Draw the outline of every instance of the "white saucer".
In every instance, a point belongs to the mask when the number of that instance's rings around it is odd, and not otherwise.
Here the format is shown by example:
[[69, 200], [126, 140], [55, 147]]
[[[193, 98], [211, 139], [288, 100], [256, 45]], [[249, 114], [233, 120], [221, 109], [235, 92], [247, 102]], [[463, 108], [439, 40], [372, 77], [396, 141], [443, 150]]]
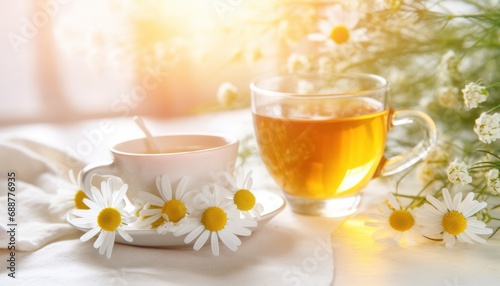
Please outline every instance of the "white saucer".
[[[175, 237], [172, 233], [160, 234], [155, 230], [131, 229], [127, 229], [127, 233], [133, 238], [133, 242], [128, 242], [122, 239], [120, 235], [116, 235], [116, 242], [129, 245], [149, 247], [161, 247], [178, 248], [185, 247], [188, 245], [184, 241], [185, 236]], [[254, 191], [252, 190], [256, 198], [257, 202], [263, 205], [264, 210], [257, 222], [257, 226], [251, 229], [253, 232], [264, 225], [278, 214], [284, 209], [286, 204], [284, 199], [280, 196], [272, 192], [260, 190]], [[88, 231], [89, 229], [77, 227], [73, 222], [75, 216], [69, 213], [67, 217], [67, 220], [71, 226], [84, 232]]]

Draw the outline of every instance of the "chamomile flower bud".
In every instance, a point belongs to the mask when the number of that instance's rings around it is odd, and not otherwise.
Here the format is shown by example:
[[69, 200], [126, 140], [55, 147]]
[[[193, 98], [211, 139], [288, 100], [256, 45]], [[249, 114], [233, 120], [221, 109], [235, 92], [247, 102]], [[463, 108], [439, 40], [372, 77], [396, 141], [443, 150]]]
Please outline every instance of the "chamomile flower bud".
[[456, 159], [452, 162], [451, 162], [447, 169], [447, 176], [451, 183], [456, 184], [467, 185], [471, 183], [472, 182], [472, 178], [469, 174], [467, 165], [463, 162], [461, 162], [457, 159]]

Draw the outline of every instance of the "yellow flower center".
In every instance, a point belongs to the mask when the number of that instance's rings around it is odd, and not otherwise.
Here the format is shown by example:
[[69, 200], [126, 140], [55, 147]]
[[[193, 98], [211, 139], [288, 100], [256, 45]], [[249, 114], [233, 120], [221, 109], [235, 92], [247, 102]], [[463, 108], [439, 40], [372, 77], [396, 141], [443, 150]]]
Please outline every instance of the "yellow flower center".
[[394, 211], [393, 211], [389, 218], [389, 223], [392, 228], [398, 231], [406, 231], [412, 228], [415, 222], [415, 221], [412, 215], [409, 211], [405, 210], [396, 210]]
[[208, 208], [203, 212], [203, 214], [201, 220], [201, 222], [207, 230], [216, 232], [222, 230], [225, 226], [227, 222], [227, 216], [224, 210], [219, 207], [213, 206]]
[[162, 213], [166, 214], [169, 220], [170, 221], [175, 223], [177, 222], [186, 216], [187, 210], [185, 205], [182, 201], [174, 199], [166, 202], [165, 203], [162, 208]]
[[346, 26], [342, 25], [338, 25], [334, 27], [333, 27], [330, 33], [330, 37], [334, 42], [338, 44], [342, 44], [348, 41], [350, 37], [350, 32], [348, 28]]
[[234, 198], [234, 202], [239, 210], [244, 211], [248, 211], [252, 209], [255, 205], [256, 200], [255, 197], [249, 190], [245, 189], [240, 189], [235, 193]]
[[452, 235], [457, 235], [461, 233], [465, 230], [467, 226], [467, 222], [466, 218], [462, 214], [457, 211], [454, 210], [447, 213], [443, 215], [442, 222], [442, 224], [443, 230]]
[[99, 213], [97, 217], [97, 222], [99, 226], [102, 230], [109, 231], [114, 231], [118, 228], [122, 221], [120, 212], [115, 208], [113, 207], [107, 207], [102, 209]]
[[78, 190], [74, 197], [74, 202], [75, 208], [80, 209], [89, 209], [89, 208], [83, 201], [83, 199], [87, 198], [88, 200], [88, 197], [82, 189]]
[[[157, 228], [165, 223], [165, 219], [162, 217], [158, 218], [157, 220], [152, 223], [151, 224], [152, 229], [156, 229]], [[148, 217], [144, 217], [144, 219], [149, 218], [149, 215]]]

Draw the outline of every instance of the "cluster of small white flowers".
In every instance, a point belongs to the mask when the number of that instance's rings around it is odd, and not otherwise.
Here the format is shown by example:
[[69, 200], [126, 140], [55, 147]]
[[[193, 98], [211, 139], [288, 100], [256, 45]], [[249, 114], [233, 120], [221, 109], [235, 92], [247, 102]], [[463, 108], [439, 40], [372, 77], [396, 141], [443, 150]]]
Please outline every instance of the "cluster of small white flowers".
[[479, 136], [479, 140], [485, 143], [489, 144], [495, 141], [500, 138], [500, 114], [498, 113], [491, 114], [486, 113], [482, 113], [479, 118], [476, 119], [474, 128], [474, 132]]
[[495, 193], [500, 193], [500, 187], [499, 170], [497, 169], [490, 169], [486, 174], [487, 186], [489, 190]]
[[452, 162], [451, 162], [447, 169], [447, 176], [450, 182], [454, 184], [468, 185], [472, 182], [472, 178], [469, 174], [467, 164], [464, 163], [466, 162], [461, 162], [457, 159], [456, 159]]
[[225, 107], [230, 107], [234, 105], [238, 98], [238, 89], [236, 86], [229, 82], [224, 82], [226, 83], [221, 84], [217, 92], [217, 99], [219, 103], [220, 104]]
[[304, 72], [305, 72], [309, 71], [311, 67], [311, 63], [309, 59], [306, 55], [295, 53], [293, 53], [288, 57], [287, 62], [287, 69], [289, 73]]
[[438, 67], [439, 75], [440, 80], [443, 84], [448, 85], [458, 80], [461, 76], [459, 69], [460, 60], [452, 50], [451, 50], [442, 56], [442, 57]]
[[463, 90], [462, 88], [462, 90], [464, 101], [467, 107], [472, 109], [473, 108], [477, 108], [480, 103], [485, 102], [489, 94], [486, 88], [486, 87], [479, 85], [475, 83], [471, 82], [471, 83], [467, 84]]

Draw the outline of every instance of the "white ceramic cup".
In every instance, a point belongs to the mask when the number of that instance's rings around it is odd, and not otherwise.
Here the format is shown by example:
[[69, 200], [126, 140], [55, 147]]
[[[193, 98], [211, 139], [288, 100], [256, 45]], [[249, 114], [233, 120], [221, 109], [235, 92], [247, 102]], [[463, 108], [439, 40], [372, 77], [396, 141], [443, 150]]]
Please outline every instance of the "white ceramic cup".
[[82, 176], [84, 191], [89, 193], [95, 175], [102, 177], [111, 176], [119, 177], [130, 186], [126, 196], [132, 200], [136, 199], [141, 191], [157, 194], [156, 178], [166, 173], [174, 186], [184, 176], [188, 176], [190, 189], [198, 188], [212, 180], [211, 175], [233, 168], [237, 157], [239, 143], [236, 138], [224, 135], [194, 134], [183, 134], [181, 135], [170, 135], [155, 137], [162, 150], [161, 154], [153, 151], [145, 138], [131, 140], [120, 143], [111, 148], [113, 160], [89, 165], [84, 168]]

